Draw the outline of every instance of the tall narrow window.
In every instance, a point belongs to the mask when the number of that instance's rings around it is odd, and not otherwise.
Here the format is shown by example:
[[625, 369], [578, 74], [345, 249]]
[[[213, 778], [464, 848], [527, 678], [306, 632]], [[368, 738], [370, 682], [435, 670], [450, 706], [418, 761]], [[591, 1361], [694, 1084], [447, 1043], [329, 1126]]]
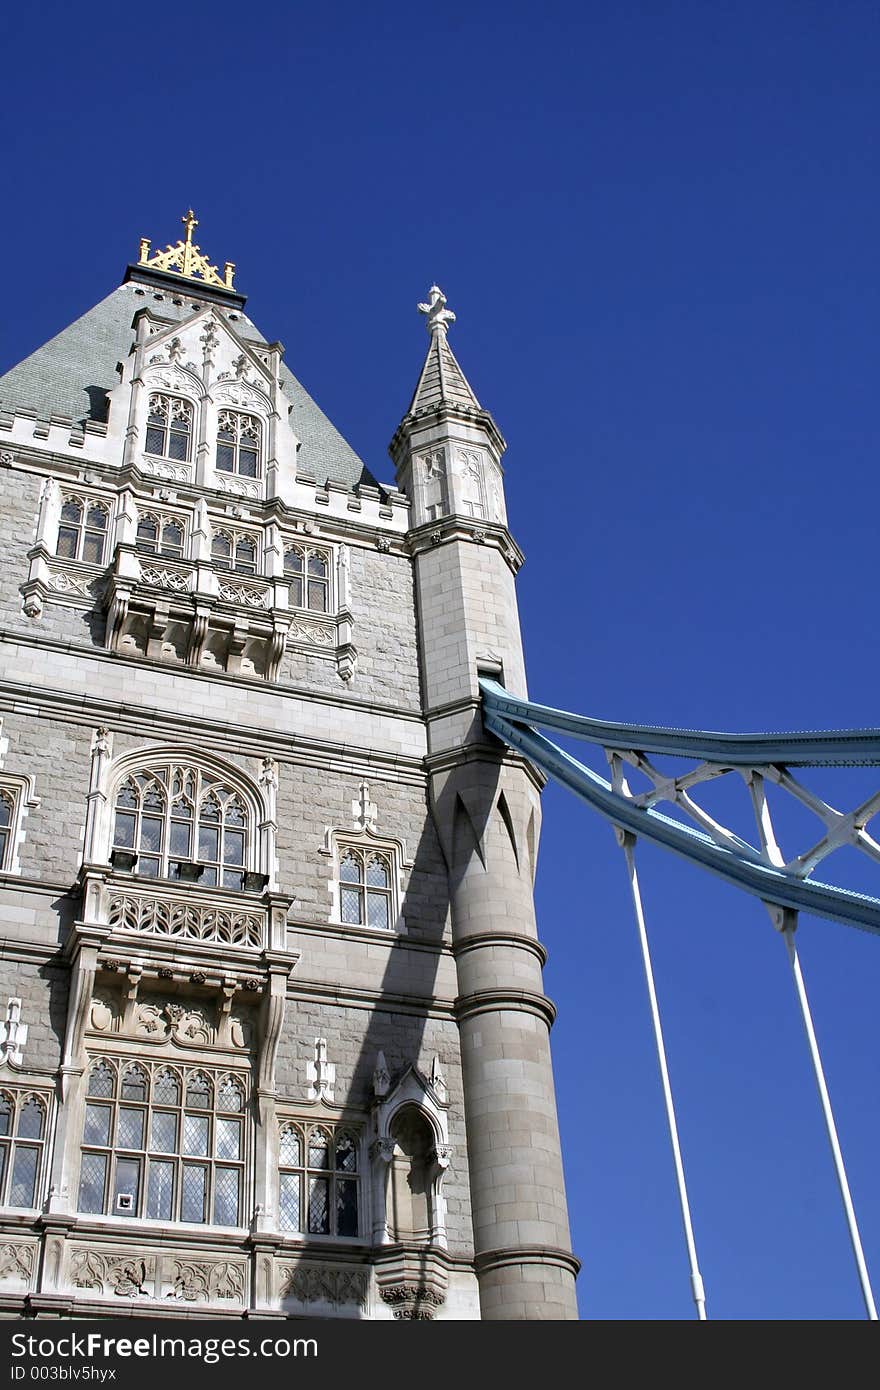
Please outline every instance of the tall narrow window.
[[261, 423], [256, 417], [227, 410], [221, 410], [218, 419], [216, 466], [218, 471], [237, 474], [247, 478], [258, 478], [260, 474], [262, 431]]
[[38, 1204], [39, 1181], [43, 1165], [43, 1157], [47, 1128], [47, 1101], [45, 1097], [23, 1092], [16, 1093], [4, 1090], [0, 1095], [0, 1204], [31, 1209]]
[[148, 553], [157, 554], [167, 558], [182, 558], [184, 549], [185, 527], [180, 518], [144, 513], [139, 516], [136, 535], [136, 543], [137, 549]]
[[284, 1121], [279, 1132], [279, 1222], [281, 1229], [309, 1234], [357, 1237], [359, 1233], [359, 1163], [357, 1138], [350, 1132], [321, 1125], [308, 1127]]
[[109, 509], [106, 504], [73, 496], [63, 497], [56, 550], [56, 555], [61, 558], [77, 560], [96, 565], [103, 564], [109, 523]]
[[216, 1074], [198, 1067], [186, 1070], [159, 1062], [123, 1063], [120, 1070], [104, 1059], [92, 1064], [88, 1085], [80, 1170], [79, 1207], [80, 1212], [237, 1227], [243, 1220], [246, 1092], [243, 1077]]
[[187, 461], [190, 456], [194, 412], [192, 404], [187, 400], [159, 393], [154, 393], [149, 396], [145, 451], [149, 454], [157, 455], [178, 461]]
[[113, 849], [136, 854], [135, 871], [145, 876], [189, 880], [188, 865], [201, 865], [198, 883], [242, 890], [251, 859], [251, 820], [242, 797], [220, 779], [195, 769], [165, 766], [129, 774], [118, 789], [115, 801]]
[[289, 599], [292, 607], [306, 608], [312, 611], [325, 613], [329, 611], [329, 585], [330, 563], [329, 552], [295, 545], [287, 548], [284, 557], [284, 573], [289, 585]]

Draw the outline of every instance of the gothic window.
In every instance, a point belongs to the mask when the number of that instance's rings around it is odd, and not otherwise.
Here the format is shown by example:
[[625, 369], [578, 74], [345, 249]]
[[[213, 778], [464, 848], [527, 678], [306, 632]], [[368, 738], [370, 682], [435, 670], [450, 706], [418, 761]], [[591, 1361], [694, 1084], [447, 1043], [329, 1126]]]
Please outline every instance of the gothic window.
[[215, 531], [212, 541], [211, 557], [215, 569], [223, 569], [248, 574], [256, 574], [258, 570], [259, 549], [256, 537], [252, 534], [225, 530]]
[[282, 1230], [311, 1234], [357, 1237], [359, 1233], [359, 1158], [357, 1138], [347, 1130], [327, 1125], [305, 1125], [286, 1121], [281, 1125], [279, 1137], [279, 1223]]
[[56, 551], [58, 557], [99, 565], [103, 564], [109, 523], [109, 507], [104, 503], [76, 496], [65, 496], [62, 501]]
[[390, 1133], [395, 1142], [388, 1178], [387, 1206], [389, 1231], [397, 1241], [414, 1240], [424, 1242], [430, 1240], [435, 1221], [435, 1185], [432, 1178], [434, 1135], [426, 1118], [415, 1106], [407, 1105], [398, 1112], [392, 1123]]
[[15, 823], [16, 799], [10, 790], [0, 787], [0, 871], [8, 869], [11, 864]]
[[94, 1061], [89, 1073], [82, 1142], [78, 1210], [84, 1213], [234, 1227], [243, 1224], [246, 1094], [244, 1078], [200, 1068], [179, 1068], [160, 1062], [112, 1062], [104, 1059]]
[[258, 478], [260, 474], [262, 428], [259, 420], [253, 416], [223, 409], [219, 414], [218, 423], [216, 465], [218, 471], [237, 474], [247, 478]]
[[117, 789], [112, 850], [136, 855], [135, 869], [138, 874], [155, 878], [182, 879], [210, 886], [241, 889], [249, 866], [251, 838], [249, 814], [241, 797], [219, 778], [195, 769], [165, 765], [129, 774]]
[[395, 918], [394, 905], [392, 861], [388, 853], [353, 845], [341, 845], [339, 849], [339, 921], [349, 925], [363, 925], [383, 929], [390, 928]]
[[289, 599], [291, 607], [304, 608], [312, 611], [326, 613], [330, 608], [329, 593], [330, 557], [328, 552], [294, 544], [285, 549], [284, 560], [284, 573], [289, 585]]
[[178, 559], [183, 558], [185, 538], [185, 526], [183, 520], [178, 517], [146, 512], [139, 515], [136, 536], [137, 549], [148, 553], [157, 554], [167, 558]]
[[146, 453], [180, 461], [188, 461], [190, 454], [194, 411], [191, 403], [183, 399], [159, 393], [152, 393], [149, 398], [145, 449]]
[[38, 1183], [42, 1170], [47, 1127], [48, 1106], [46, 1098], [33, 1093], [15, 1092], [4, 1089], [0, 1094], [0, 1205], [29, 1208], [38, 1205]]

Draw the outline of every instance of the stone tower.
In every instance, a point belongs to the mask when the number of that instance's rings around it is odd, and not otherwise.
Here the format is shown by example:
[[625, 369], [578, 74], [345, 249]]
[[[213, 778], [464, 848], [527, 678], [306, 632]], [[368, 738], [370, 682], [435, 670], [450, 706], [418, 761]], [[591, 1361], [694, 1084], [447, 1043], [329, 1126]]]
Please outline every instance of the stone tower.
[[548, 1039], [553, 1008], [544, 997], [531, 894], [540, 819], [536, 773], [481, 731], [478, 673], [525, 690], [513, 576], [521, 557], [506, 528], [498, 428], [476, 400], [446, 341], [451, 314], [437, 288], [426, 306], [431, 347], [412, 402], [391, 443], [398, 485], [382, 485], [340, 436], [249, 316], [231, 262], [218, 269], [197, 245], [191, 211], [179, 242], [154, 252], [146, 239], [118, 289], [0, 379], [0, 466], [4, 559], [0, 590], [0, 910], [5, 921], [0, 986], [0, 1309], [12, 1315], [515, 1319], [576, 1317]]

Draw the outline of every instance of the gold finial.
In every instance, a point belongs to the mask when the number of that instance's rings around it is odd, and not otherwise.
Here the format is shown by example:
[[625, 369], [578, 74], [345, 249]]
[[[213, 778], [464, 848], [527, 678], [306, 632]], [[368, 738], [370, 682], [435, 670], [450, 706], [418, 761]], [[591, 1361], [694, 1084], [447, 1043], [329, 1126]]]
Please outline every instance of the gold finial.
[[189, 209], [181, 219], [186, 232], [185, 240], [179, 240], [175, 246], [168, 245], [164, 251], [159, 251], [150, 256], [150, 239], [140, 238], [139, 255], [140, 264], [232, 290], [235, 268], [234, 263], [227, 261], [224, 266], [222, 277], [218, 267], [210, 263], [197, 244], [193, 243], [193, 230], [199, 224], [193, 210]]

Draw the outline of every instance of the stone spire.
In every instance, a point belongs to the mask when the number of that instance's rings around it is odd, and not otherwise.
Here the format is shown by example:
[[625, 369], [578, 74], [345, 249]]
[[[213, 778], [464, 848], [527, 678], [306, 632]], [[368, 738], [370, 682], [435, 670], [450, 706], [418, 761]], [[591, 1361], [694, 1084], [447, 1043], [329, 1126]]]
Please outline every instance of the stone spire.
[[415, 391], [407, 411], [407, 415], [445, 405], [461, 407], [472, 410], [481, 410], [480, 404], [459, 365], [447, 341], [448, 325], [455, 321], [456, 315], [446, 308], [446, 297], [437, 285], [432, 285], [429, 294], [429, 302], [418, 304], [418, 310], [426, 316], [426, 326], [430, 335], [430, 346]]

